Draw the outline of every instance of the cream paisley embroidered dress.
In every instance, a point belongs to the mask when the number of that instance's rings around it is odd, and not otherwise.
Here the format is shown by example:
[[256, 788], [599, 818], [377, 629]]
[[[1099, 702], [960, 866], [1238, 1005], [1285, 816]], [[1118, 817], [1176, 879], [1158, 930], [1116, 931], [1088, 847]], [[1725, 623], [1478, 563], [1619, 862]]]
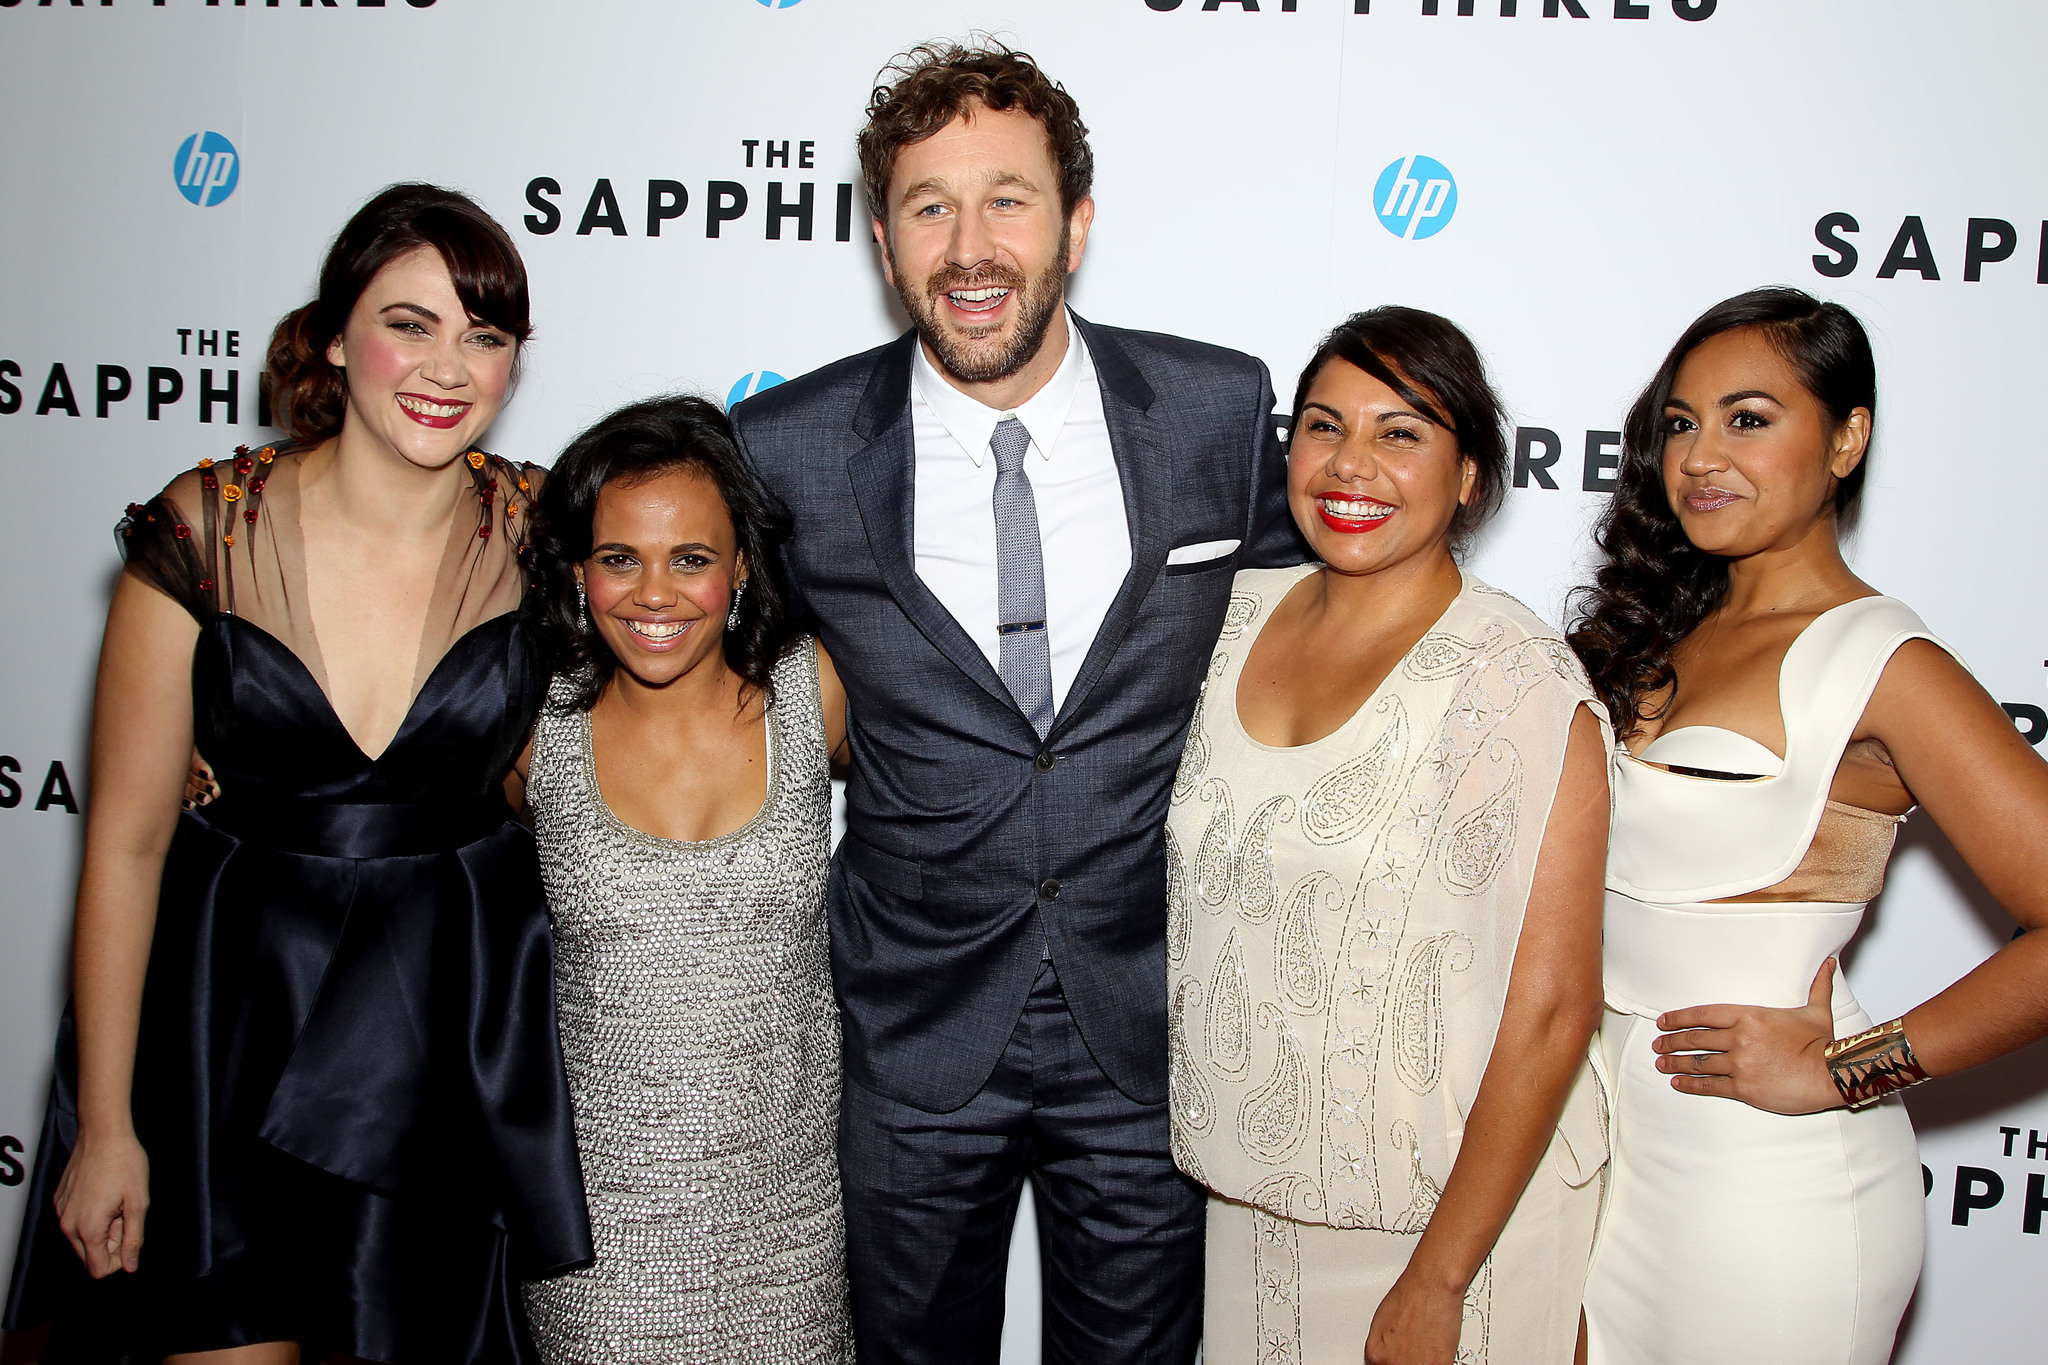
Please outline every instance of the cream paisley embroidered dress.
[[[1176, 781], [1168, 821], [1172, 1146], [1181, 1169], [1210, 1188], [1205, 1353], [1220, 1365], [1357, 1365], [1374, 1311], [1405, 1265], [1447, 1178], [1497, 1030], [1519, 931], [1575, 708], [1598, 705], [1569, 647], [1520, 603], [1467, 575], [1459, 596], [1370, 699], [1336, 732], [1309, 745], [1276, 749], [1249, 738], [1234, 705], [1242, 663], [1277, 603], [1318, 565], [1240, 573]], [[1510, 1365], [1571, 1361], [1606, 1152], [1599, 1085], [1584, 1067], [1557, 1133], [1467, 1300], [1458, 1361]]]

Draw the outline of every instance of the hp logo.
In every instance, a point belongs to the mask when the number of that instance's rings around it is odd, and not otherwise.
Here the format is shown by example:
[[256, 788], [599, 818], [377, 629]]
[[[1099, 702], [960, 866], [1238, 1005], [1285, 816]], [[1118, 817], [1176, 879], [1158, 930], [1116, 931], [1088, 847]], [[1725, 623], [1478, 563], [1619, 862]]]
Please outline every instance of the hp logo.
[[1450, 222], [1459, 199], [1453, 175], [1443, 164], [1427, 156], [1413, 155], [1389, 164], [1379, 176], [1374, 193], [1374, 207], [1385, 229], [1406, 241], [1432, 237]]
[[[726, 401], [728, 411], [743, 400], [785, 382], [785, 377], [771, 371], [763, 370], [742, 375], [729, 389]], [[799, 0], [784, 0], [785, 4], [796, 4]], [[769, 0], [761, 0], [765, 4]]]
[[765, 7], [773, 9], [789, 8], [801, 2], [801, 0], [758, 0], [758, 3]]
[[174, 176], [181, 194], [192, 204], [203, 207], [212, 207], [222, 202], [234, 192], [239, 180], [239, 158], [233, 145], [219, 133], [209, 131], [189, 136], [181, 145], [174, 158]]

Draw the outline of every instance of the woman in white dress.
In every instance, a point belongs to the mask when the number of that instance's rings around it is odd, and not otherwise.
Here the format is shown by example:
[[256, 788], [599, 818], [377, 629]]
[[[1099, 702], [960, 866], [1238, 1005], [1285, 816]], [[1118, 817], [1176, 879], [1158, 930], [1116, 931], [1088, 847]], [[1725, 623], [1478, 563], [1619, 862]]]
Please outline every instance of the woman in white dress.
[[1599, 1014], [1598, 932], [1607, 817], [1604, 716], [1568, 647], [1523, 605], [1461, 571], [1451, 547], [1497, 504], [1506, 467], [1501, 413], [1472, 344], [1448, 321], [1413, 309], [1379, 308], [1346, 321], [1319, 348], [1298, 388], [1288, 476], [1293, 515], [1321, 563], [1240, 573], [1176, 782], [1167, 826], [1173, 1147], [1181, 1169], [1209, 1188], [1205, 1352], [1218, 1365], [1563, 1365], [1572, 1358], [1604, 1156], [1600, 1103], [1585, 1049]]
[[1838, 522], [1859, 493], [1875, 408], [1874, 362], [1863, 329], [1848, 311], [1789, 289], [1763, 289], [1718, 304], [1686, 331], [1629, 415], [1619, 487], [1597, 534], [1607, 558], [1570, 637], [1620, 729], [1605, 930], [1606, 1014], [1597, 1046], [1613, 1095], [1612, 1168], [1585, 1301], [1592, 1365], [1872, 1365], [1886, 1360], [1919, 1271], [1924, 1237], [1922, 1178], [1910, 1119], [1891, 1091], [1982, 1062], [2048, 1033], [2048, 935], [2026, 934], [1904, 1017], [1872, 1029], [1835, 963], [1881, 883], [1898, 822], [1920, 804], [2025, 929], [2048, 923], [2048, 771], [1998, 706], [1904, 604], [1878, 594], [1849, 571], [1838, 548]]

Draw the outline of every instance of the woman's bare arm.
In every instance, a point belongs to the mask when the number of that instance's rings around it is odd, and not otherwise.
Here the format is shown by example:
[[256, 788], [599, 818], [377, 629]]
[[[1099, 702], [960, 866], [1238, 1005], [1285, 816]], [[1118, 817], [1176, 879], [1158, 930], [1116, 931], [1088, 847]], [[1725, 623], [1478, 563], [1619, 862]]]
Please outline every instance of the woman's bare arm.
[[152, 940], [163, 865], [177, 821], [192, 752], [191, 668], [198, 627], [190, 615], [167, 595], [124, 572], [114, 590], [97, 676], [84, 859], [76, 905], [73, 977], [79, 1060], [79, 1139], [55, 1196], [62, 1229], [95, 1277], [136, 1267], [148, 1200], [146, 1159], [135, 1137], [130, 1104], [143, 982]]
[[850, 746], [847, 735], [847, 695], [832, 661], [822, 644], [818, 644], [817, 651], [821, 699], [829, 758], [835, 773], [842, 771], [850, 760]]
[[[2010, 718], [1956, 660], [1929, 642], [1912, 641], [1897, 650], [1866, 710], [1861, 731], [1883, 742], [1908, 790], [1959, 852], [1972, 871], [2019, 925], [2032, 932], [2048, 924], [2048, 766], [2017, 732]], [[1978, 968], [1905, 1015], [1907, 1036], [1921, 1064], [1933, 1076], [1970, 1068], [2048, 1035], [2048, 935], [2030, 932], [2000, 948]]]
[[508, 804], [522, 823], [531, 824], [531, 813], [527, 803], [526, 794], [533, 744], [533, 736], [530, 732], [511, 770], [506, 775], [503, 785]]
[[1364, 1354], [1368, 1365], [1450, 1365], [1456, 1353], [1464, 1295], [1506, 1223], [1551, 1139], [1601, 1013], [1601, 928], [1609, 814], [1607, 755], [1597, 720], [1582, 706], [1572, 722], [1561, 780], [1549, 816], [1510, 977], [1502, 1020], [1444, 1193], [1400, 1278], [1376, 1312]]

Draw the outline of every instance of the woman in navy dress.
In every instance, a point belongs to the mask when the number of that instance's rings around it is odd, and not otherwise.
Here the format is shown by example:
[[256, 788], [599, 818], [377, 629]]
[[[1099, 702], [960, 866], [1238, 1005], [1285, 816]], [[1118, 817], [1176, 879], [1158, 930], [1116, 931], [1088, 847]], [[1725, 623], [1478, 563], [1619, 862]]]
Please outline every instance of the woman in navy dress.
[[[533, 1358], [517, 1282], [587, 1261], [590, 1244], [551, 993], [551, 946], [534, 845], [509, 812], [503, 783], [545, 692], [520, 615], [522, 545], [537, 474], [476, 449], [507, 394], [529, 322], [524, 267], [504, 230], [461, 194], [401, 184], [371, 199], [334, 242], [314, 301], [279, 324], [268, 359], [275, 403], [294, 440], [201, 462], [120, 524], [127, 562], [111, 604], [95, 702], [92, 800], [77, 907], [73, 1004], [59, 1032], [57, 1071], [7, 1311], [11, 1328], [55, 1320], [52, 1355], [270, 1365], [341, 1357], [384, 1362], [517, 1362]], [[218, 772], [225, 797], [179, 815], [194, 742]]]

